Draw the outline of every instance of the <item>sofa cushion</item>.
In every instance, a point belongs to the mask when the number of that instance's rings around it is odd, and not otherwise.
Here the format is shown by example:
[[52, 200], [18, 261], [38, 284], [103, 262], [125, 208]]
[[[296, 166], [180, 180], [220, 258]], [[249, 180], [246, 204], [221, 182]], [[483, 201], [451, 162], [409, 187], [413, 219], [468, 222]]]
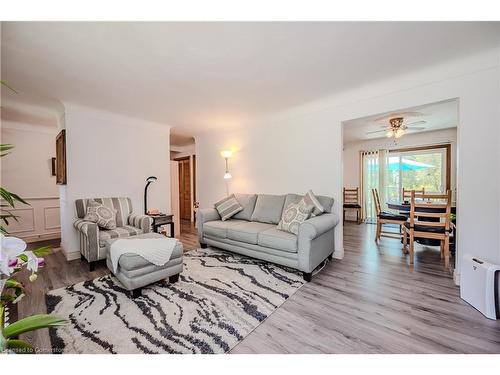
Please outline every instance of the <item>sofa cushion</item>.
[[258, 234], [261, 232], [273, 227], [273, 225], [264, 223], [256, 222], [244, 222], [244, 223], [228, 228], [227, 233], [227, 238], [237, 241], [243, 242], [251, 244], [258, 244]]
[[234, 215], [243, 210], [243, 208], [236, 198], [234, 194], [232, 194], [214, 204], [215, 208], [218, 212], [221, 217], [222, 221], [226, 221]]
[[257, 222], [273, 224], [278, 224], [281, 218], [282, 213], [285, 200], [285, 195], [271, 195], [259, 194], [257, 198], [254, 211], [250, 221]]
[[258, 245], [269, 248], [277, 249], [292, 253], [296, 253], [298, 248], [297, 243], [297, 236], [291, 233], [282, 231], [275, 228], [271, 228], [259, 233], [258, 238]]
[[116, 227], [115, 229], [107, 230], [103, 230], [103, 229], [99, 231], [99, 243], [100, 247], [106, 246], [106, 241], [113, 238], [123, 238], [138, 235], [143, 233], [143, 230], [129, 225], [126, 225], [121, 227]]
[[84, 220], [96, 223], [99, 227], [110, 230], [117, 228], [116, 217], [117, 212], [115, 209], [104, 206], [104, 205], [93, 200], [90, 200], [87, 205], [86, 210], [86, 214]]
[[298, 203], [289, 205], [283, 212], [282, 217], [277, 227], [277, 229], [288, 232], [298, 235], [299, 228], [300, 224], [301, 224], [309, 218], [313, 209], [313, 206], [309, 206], [303, 199]]
[[233, 216], [234, 219], [238, 219], [250, 221], [254, 210], [257, 198], [257, 194], [235, 194], [236, 198], [240, 204], [244, 209]]
[[222, 220], [210, 221], [206, 222], [202, 224], [203, 226], [203, 230], [204, 234], [209, 236], [221, 238], [227, 238], [227, 229], [233, 226], [241, 224], [247, 221], [240, 220], [230, 219], [232, 220], [220, 221]]

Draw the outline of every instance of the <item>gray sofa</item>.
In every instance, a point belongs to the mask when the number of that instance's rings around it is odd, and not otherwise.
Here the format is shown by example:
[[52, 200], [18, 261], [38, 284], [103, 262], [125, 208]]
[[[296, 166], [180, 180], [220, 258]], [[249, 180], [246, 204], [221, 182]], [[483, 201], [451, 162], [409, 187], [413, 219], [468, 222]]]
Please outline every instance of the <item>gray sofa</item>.
[[106, 247], [107, 241], [116, 238], [124, 238], [139, 235], [150, 232], [152, 221], [149, 216], [141, 214], [134, 214], [133, 212], [131, 199], [127, 197], [114, 197], [112, 198], [94, 198], [92, 199], [112, 209], [116, 210], [116, 218], [117, 228], [110, 230], [99, 228], [96, 223], [84, 220], [88, 199], [79, 199], [75, 201], [77, 218], [74, 222], [74, 227], [78, 231], [80, 239], [80, 250], [82, 259], [86, 259], [89, 264], [90, 272], [94, 269], [96, 261], [106, 259], [107, 252]]
[[237, 199], [245, 209], [228, 220], [222, 221], [215, 208], [200, 209], [197, 214], [197, 220], [199, 241], [202, 247], [212, 246], [259, 259], [294, 268], [303, 272], [304, 279], [310, 282], [313, 270], [327, 258], [331, 258], [334, 251], [334, 229], [339, 221], [338, 216], [332, 212], [333, 198], [322, 196], [316, 196], [325, 209], [324, 214], [310, 218], [300, 225], [298, 235], [282, 231], [276, 228], [281, 218], [282, 212], [290, 204], [299, 202], [302, 196], [297, 194], [275, 195], [235, 194]]

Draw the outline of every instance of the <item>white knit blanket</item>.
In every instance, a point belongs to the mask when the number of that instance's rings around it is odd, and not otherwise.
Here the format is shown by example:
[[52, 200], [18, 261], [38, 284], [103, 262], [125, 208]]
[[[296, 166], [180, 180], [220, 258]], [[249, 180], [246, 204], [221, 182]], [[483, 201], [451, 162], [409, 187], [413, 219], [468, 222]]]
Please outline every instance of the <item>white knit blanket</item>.
[[174, 238], [166, 238], [142, 239], [119, 239], [113, 242], [110, 248], [110, 256], [113, 270], [113, 273], [116, 273], [120, 257], [125, 254], [135, 254], [140, 256], [154, 265], [161, 266], [165, 265], [170, 259], [173, 251], [178, 242], [178, 240]]

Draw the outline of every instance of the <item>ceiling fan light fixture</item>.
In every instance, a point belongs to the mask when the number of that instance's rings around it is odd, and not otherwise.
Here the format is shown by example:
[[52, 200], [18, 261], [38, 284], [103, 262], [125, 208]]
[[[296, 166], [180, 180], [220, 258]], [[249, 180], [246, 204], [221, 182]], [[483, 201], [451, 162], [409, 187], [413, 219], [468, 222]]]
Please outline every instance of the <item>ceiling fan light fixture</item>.
[[401, 128], [400, 128], [395, 131], [395, 138], [399, 138], [403, 136], [405, 134], [405, 130]]
[[386, 137], [388, 138], [392, 138], [394, 133], [392, 132], [394, 131], [390, 130], [386, 132]]

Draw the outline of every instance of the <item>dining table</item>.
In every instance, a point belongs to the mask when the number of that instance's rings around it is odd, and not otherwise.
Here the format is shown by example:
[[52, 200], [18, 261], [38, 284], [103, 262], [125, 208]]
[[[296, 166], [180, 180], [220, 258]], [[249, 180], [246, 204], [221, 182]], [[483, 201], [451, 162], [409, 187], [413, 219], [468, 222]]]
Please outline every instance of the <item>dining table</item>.
[[[398, 211], [401, 215], [409, 216], [411, 206], [409, 201], [388, 201], [387, 205], [389, 209]], [[438, 240], [423, 238], [417, 238], [416, 240], [419, 244], [430, 246], [440, 246], [440, 241]], [[444, 212], [444, 209], [440, 207], [432, 207], [431, 203], [428, 207], [420, 207], [417, 209], [421, 212]], [[450, 243], [450, 251], [454, 252], [455, 248], [456, 228], [453, 222], [452, 229], [452, 237]], [[456, 205], [452, 203], [451, 209], [451, 213], [456, 215]], [[419, 220], [426, 221], [433, 221], [437, 219], [426, 217]], [[416, 214], [418, 215], [418, 211]]]

